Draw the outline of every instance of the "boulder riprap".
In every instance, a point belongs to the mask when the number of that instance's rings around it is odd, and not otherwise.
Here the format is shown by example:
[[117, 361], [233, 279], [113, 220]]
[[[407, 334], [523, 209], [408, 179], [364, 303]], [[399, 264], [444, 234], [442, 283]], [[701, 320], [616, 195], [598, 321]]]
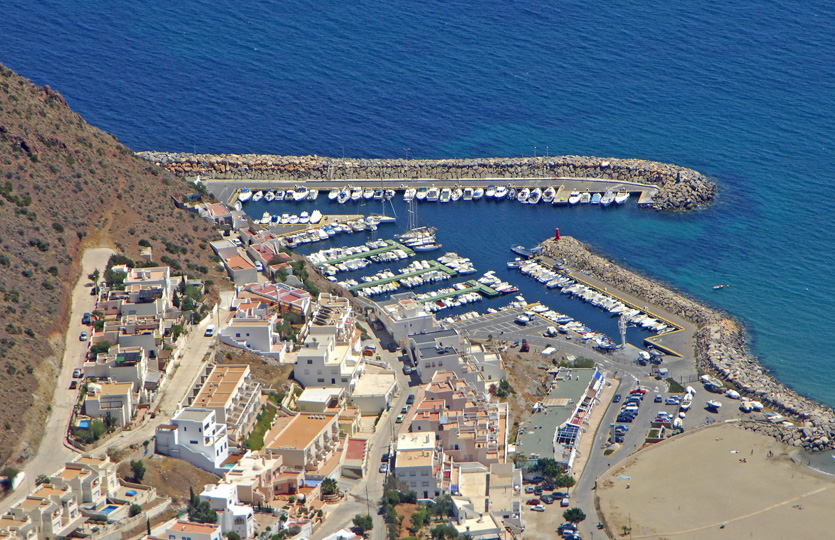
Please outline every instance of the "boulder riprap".
[[586, 156], [562, 156], [527, 158], [484, 158], [431, 160], [330, 158], [318, 156], [301, 156], [169, 153], [148, 151], [137, 154], [181, 176], [200, 176], [207, 179], [237, 179], [276, 180], [299, 182], [320, 180], [347, 181], [366, 179], [415, 180], [456, 180], [498, 178], [593, 178], [640, 183], [659, 187], [651, 206], [657, 209], [693, 209], [710, 204], [715, 197], [717, 188], [714, 182], [696, 171], [675, 165], [645, 160], [590, 157]]

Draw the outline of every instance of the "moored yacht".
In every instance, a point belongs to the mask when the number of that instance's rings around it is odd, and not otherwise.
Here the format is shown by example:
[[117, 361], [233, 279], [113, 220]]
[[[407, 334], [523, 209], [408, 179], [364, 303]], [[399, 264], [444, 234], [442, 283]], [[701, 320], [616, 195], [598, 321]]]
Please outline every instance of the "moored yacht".
[[629, 197], [629, 193], [624, 191], [619, 191], [615, 196], [614, 202], [619, 205], [625, 203], [626, 201]]
[[485, 192], [485, 196], [489, 198], [491, 198], [495, 197], [496, 189], [494, 185], [490, 185], [486, 188]]
[[542, 197], [542, 202], [547, 204], [548, 203], [552, 203], [556, 195], [556, 190], [552, 187], [548, 186], [543, 192]]
[[340, 191], [337, 197], [337, 201], [339, 204], [343, 204], [348, 201], [351, 197], [351, 193], [350, 189], [347, 187]]
[[610, 190], [607, 190], [601, 198], [600, 203], [603, 207], [607, 207], [611, 205], [614, 201], [615, 197], [614, 193]]
[[508, 189], [507, 198], [509, 200], [516, 200], [517, 198], [518, 193], [516, 189], [517, 188], [512, 188], [512, 187]]
[[434, 202], [438, 201], [440, 194], [440, 189], [434, 186], [429, 188], [425, 195], [425, 199], [430, 202]]
[[482, 187], [478, 187], [474, 189], [473, 196], [473, 200], [479, 200], [484, 197], [485, 192], [483, 188]]
[[238, 200], [241, 202], [245, 202], [249, 201], [252, 197], [252, 191], [248, 188], [242, 188], [239, 192], [238, 196]]
[[315, 201], [317, 198], [319, 193], [318, 189], [311, 189], [310, 191], [309, 189], [306, 199], [310, 201]]
[[495, 197], [497, 200], [501, 200], [505, 198], [508, 194], [508, 190], [506, 186], [497, 186], [496, 189], [495, 193]]
[[306, 199], [308, 195], [308, 191], [305, 186], [295, 187], [293, 199], [296, 201], [302, 201]]
[[537, 187], [531, 190], [528, 202], [530, 204], [538, 204], [542, 197], [542, 192], [541, 188]]
[[581, 196], [579, 192], [577, 191], [572, 191], [567, 201], [569, 205], [575, 205], [579, 203], [580, 201]]
[[418, 200], [425, 200], [427, 197], [429, 189], [425, 187], [421, 187], [416, 190], [415, 197]]

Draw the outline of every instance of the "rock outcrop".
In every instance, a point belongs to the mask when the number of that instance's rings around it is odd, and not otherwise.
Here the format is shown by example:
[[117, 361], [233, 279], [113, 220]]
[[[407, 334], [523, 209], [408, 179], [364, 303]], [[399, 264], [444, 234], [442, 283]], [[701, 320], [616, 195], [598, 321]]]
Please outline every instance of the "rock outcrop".
[[323, 180], [346, 181], [365, 179], [396, 179], [400, 180], [435, 179], [458, 180], [496, 178], [596, 178], [653, 185], [659, 188], [652, 206], [657, 209], [693, 209], [710, 204], [716, 195], [716, 184], [696, 171], [670, 164], [636, 159], [622, 159], [579, 156], [563, 156], [528, 158], [489, 158], [436, 160], [374, 159], [348, 159], [313, 156], [245, 155], [218, 155], [156, 152], [139, 152], [140, 156], [159, 165], [180, 176], [201, 176], [207, 179], [234, 179], [281, 180], [295, 182]]

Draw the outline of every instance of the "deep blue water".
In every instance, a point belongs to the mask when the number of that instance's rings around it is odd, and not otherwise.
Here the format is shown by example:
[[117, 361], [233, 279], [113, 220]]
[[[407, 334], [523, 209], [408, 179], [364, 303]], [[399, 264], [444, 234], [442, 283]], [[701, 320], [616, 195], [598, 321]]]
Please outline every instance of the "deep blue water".
[[[90, 2], [77, 0], [4, 1], [0, 22], [0, 61], [33, 80], [60, 90], [77, 111], [133, 148], [176, 151], [237, 152], [428, 158], [563, 153], [655, 159], [692, 167], [718, 179], [721, 199], [707, 211], [674, 215], [637, 211], [552, 211], [517, 207], [496, 213], [481, 208], [424, 218], [451, 232], [444, 246], [471, 256], [472, 249], [502, 251], [511, 243], [532, 243], [551, 233], [555, 225], [631, 266], [716, 304], [751, 324], [754, 350], [781, 380], [802, 393], [834, 405], [831, 304], [835, 288], [831, 264], [835, 237], [832, 164], [835, 135], [835, 7], [824, 0], [790, 3], [756, 0], [704, 3], [570, 1], [544, 4], [485, 0], [449, 2], [295, 1]], [[463, 222], [470, 228], [466, 245], [454, 246], [464, 234]], [[506, 256], [497, 253], [492, 269], [502, 267]], [[729, 289], [713, 292], [716, 283], [731, 284]]]

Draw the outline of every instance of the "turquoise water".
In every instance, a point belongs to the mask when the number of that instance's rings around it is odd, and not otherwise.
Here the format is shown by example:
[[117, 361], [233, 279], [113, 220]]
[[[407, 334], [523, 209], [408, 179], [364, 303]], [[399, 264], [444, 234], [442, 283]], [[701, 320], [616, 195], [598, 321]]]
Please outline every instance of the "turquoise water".
[[[428, 216], [487, 253], [516, 242], [530, 244], [553, 232], [554, 225], [633, 267], [703, 298], [746, 320], [751, 329], [754, 350], [782, 381], [802, 393], [835, 406], [834, 365], [830, 346], [835, 204], [831, 195], [835, 106], [835, 8], [822, 0], [790, 4], [758, 1], [676, 4], [662, 2], [616, 3], [591, 0], [535, 5], [484, 0], [441, 3], [264, 1], [256, 3], [194, 1], [186, 4], [116, 1], [105, 5], [77, 0], [4, 1], [0, 32], [0, 61], [32, 79], [58, 89], [87, 120], [111, 132], [134, 149], [211, 152], [243, 152], [425, 158], [566, 153], [654, 159], [692, 167], [716, 178], [722, 188], [718, 202], [707, 211], [672, 215], [637, 211], [548, 213], [540, 209], [485, 210], [465, 215]], [[496, 253], [492, 268], [502, 267], [506, 256]], [[713, 292], [719, 282], [732, 287]]]
[[101, 511], [101, 513], [105, 515], [109, 515], [111, 513], [115, 510], [119, 508], [118, 506], [114, 505], [106, 505]]

